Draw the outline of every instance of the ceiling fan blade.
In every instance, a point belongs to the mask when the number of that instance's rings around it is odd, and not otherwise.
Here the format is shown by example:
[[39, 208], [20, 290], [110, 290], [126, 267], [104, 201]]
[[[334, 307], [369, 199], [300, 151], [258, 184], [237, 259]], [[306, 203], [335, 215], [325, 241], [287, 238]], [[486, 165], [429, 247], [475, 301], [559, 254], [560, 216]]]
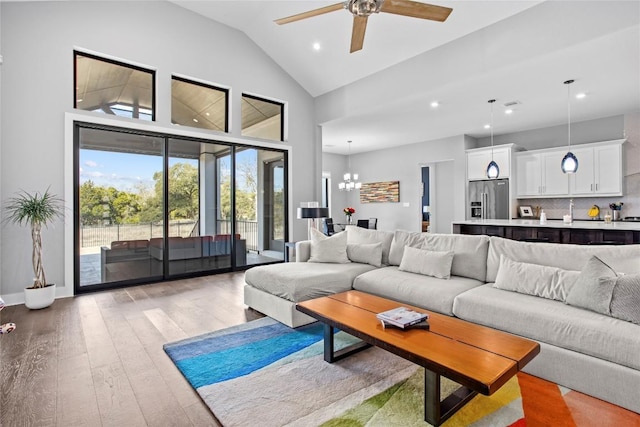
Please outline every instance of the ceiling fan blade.
[[350, 53], [358, 51], [362, 49], [364, 40], [368, 17], [354, 16], [354, 20], [352, 32], [351, 46]]
[[383, 12], [412, 17], [437, 21], [442, 22], [446, 20], [452, 11], [451, 8], [407, 0], [385, 0], [381, 8], [381, 12]]
[[344, 3], [338, 3], [336, 4], [317, 9], [305, 12], [287, 17], [276, 20], [274, 22], [281, 25], [293, 22], [312, 17], [328, 13], [339, 10], [344, 9]]

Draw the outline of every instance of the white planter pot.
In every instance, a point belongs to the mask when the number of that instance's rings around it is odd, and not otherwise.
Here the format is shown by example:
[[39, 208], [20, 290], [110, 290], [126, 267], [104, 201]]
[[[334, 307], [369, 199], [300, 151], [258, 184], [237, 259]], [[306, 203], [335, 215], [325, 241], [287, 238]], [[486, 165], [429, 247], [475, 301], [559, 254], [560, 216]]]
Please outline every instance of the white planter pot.
[[27, 308], [32, 309], [40, 309], [45, 308], [49, 306], [54, 302], [55, 298], [56, 287], [54, 283], [41, 288], [25, 288], [24, 292], [25, 296], [25, 304]]

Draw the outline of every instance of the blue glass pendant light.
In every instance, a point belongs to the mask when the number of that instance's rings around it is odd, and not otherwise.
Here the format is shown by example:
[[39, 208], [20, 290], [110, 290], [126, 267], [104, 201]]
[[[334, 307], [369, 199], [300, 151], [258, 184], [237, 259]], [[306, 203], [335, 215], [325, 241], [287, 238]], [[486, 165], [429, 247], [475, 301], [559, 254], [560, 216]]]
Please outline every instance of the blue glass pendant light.
[[562, 158], [561, 167], [562, 171], [569, 174], [577, 172], [579, 164], [577, 159], [575, 155], [571, 152], [571, 137], [570, 124], [571, 120], [570, 109], [570, 86], [575, 80], [568, 80], [563, 83], [567, 85], [568, 109], [568, 144], [569, 150], [566, 155]]
[[499, 176], [499, 172], [500, 172], [498, 164], [494, 161], [493, 156], [493, 103], [497, 100], [493, 99], [488, 101], [491, 106], [491, 122], [490, 126], [491, 132], [491, 160], [487, 167], [487, 177], [490, 179], [497, 179]]

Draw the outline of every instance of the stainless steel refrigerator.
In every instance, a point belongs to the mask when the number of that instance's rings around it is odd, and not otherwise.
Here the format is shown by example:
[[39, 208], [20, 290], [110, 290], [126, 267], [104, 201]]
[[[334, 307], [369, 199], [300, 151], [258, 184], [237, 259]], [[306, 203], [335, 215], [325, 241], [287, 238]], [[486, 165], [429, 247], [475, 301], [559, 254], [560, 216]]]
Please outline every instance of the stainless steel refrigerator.
[[467, 211], [467, 219], [509, 219], [510, 215], [509, 208], [509, 179], [495, 179], [497, 180], [469, 181], [469, 207]]

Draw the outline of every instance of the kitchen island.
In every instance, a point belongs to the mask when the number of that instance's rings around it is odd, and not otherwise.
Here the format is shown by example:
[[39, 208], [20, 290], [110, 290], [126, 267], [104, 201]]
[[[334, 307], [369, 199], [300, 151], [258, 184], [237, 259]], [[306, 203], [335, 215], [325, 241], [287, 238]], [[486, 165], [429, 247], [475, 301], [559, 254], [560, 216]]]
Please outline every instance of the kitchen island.
[[538, 219], [523, 219], [501, 220], [495, 219], [493, 220], [475, 220], [453, 221], [452, 226], [453, 233], [462, 234], [482, 234], [492, 236], [497, 236], [520, 241], [583, 244], [640, 244], [640, 222], [634, 222], [618, 221], [610, 223], [593, 220], [579, 220], [569, 224], [559, 220], [548, 220], [542, 225]]

